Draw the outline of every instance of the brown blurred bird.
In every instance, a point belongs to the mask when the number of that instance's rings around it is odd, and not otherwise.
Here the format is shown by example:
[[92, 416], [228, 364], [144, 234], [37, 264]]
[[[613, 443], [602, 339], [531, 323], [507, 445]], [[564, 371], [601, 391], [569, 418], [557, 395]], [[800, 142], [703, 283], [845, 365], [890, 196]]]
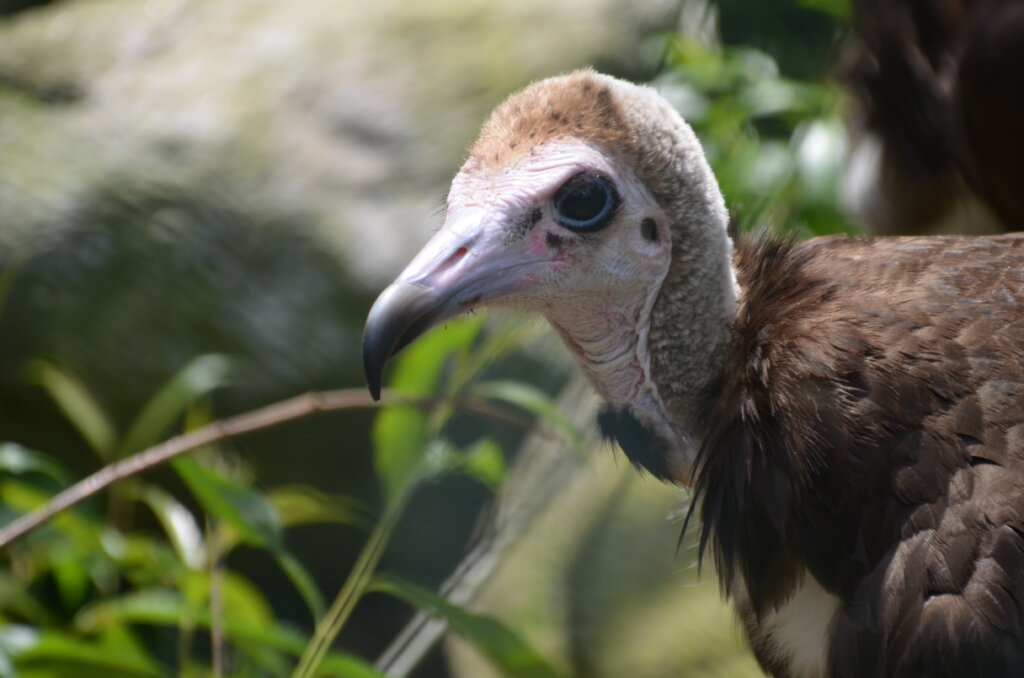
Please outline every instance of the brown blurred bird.
[[1019, 0], [853, 0], [852, 39], [841, 54], [839, 76], [852, 96], [853, 112], [850, 120], [854, 143], [844, 178], [844, 203], [872, 229], [880, 233], [970, 232], [977, 233], [1024, 229], [1024, 38], [1024, 3]]
[[375, 302], [364, 333], [364, 361], [371, 392], [378, 397], [384, 362], [426, 329], [468, 309], [489, 305], [540, 312], [550, 321], [606, 403], [598, 422], [634, 462], [659, 478], [692, 485], [702, 521], [701, 550], [709, 547], [762, 667], [776, 677], [1023, 676], [1024, 661], [1024, 237], [821, 238], [803, 242], [730, 238], [725, 202], [693, 131], [657, 92], [587, 70], [539, 82], [507, 100], [492, 115], [449, 191], [445, 225]]

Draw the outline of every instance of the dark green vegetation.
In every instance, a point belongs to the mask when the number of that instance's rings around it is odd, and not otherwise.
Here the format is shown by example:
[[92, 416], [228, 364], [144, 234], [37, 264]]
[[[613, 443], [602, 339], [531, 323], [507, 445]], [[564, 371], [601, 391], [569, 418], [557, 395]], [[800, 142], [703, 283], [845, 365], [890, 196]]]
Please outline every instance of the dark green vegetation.
[[[594, 676], [600, 662], [581, 653], [588, 642], [581, 620], [562, 653], [543, 646], [528, 629], [536, 620], [472, 612], [433, 593], [459, 559], [479, 508], [492, 494], [523, 492], [505, 482], [525, 431], [538, 420], [551, 429], [565, 455], [591, 455], [586, 432], [568, 421], [551, 397], [571, 374], [560, 362], [523, 358], [522, 348], [550, 345], [529, 322], [487, 326], [475, 317], [436, 330], [405, 353], [390, 373], [391, 395], [370, 425], [364, 412], [340, 411], [254, 434], [273, 455], [248, 456], [250, 437], [218, 441], [142, 476], [123, 479], [105, 493], [70, 509], [3, 550], [0, 568], [0, 676], [375, 676], [372, 664], [413, 608], [442, 619], [505, 676]], [[840, 38], [843, 2], [736, 2], [721, 2], [722, 46], [713, 28], [659, 38], [649, 51], [665, 58], [657, 81], [700, 134], [731, 207], [743, 228], [787, 228], [805, 236], [845, 229], [836, 207], [835, 183], [844, 148], [837, 91], [826, 82], [833, 47]], [[184, 343], [164, 349], [183, 367], [169, 380], [142, 361], [67, 366], [47, 359], [0, 360], [3, 412], [0, 446], [0, 524], [43, 504], [81, 477], [167, 439], [256, 404], [248, 393], [283, 395], [332, 383], [305, 379], [311, 361], [287, 357], [303, 345], [281, 345], [273, 370], [294, 390], [283, 392], [233, 378], [233, 360]], [[32, 257], [49, 257], [50, 267], [21, 267], [18, 252], [0, 254], [0, 323], [12, 324], [34, 307], [33, 294], [56, 294], [96, 258], [131, 273], [97, 296], [119, 300], [103, 308], [63, 308], [62, 326], [88, 326], [101, 313], [122, 313], [116, 342], [131, 343], [137, 316], [181, 319], [215, 338], [224, 325], [252, 322], [245, 306], [207, 308], [200, 284], [180, 308], [153, 309], [125, 280], [189, 287], [215, 269], [229, 272], [217, 284], [238, 285], [223, 296], [246, 301], [245, 275], [256, 267], [288, 287], [289, 275], [320, 275], [290, 265], [275, 236], [290, 225], [270, 223], [267, 243], [251, 242], [232, 226], [241, 216], [171, 200], [158, 206], [118, 205], [115, 213], [72, 216], [100, 224]], [[165, 251], [170, 273], [148, 270], [133, 250], [133, 211], [158, 216], [148, 225], [173, 231], [182, 219], [205, 224], [201, 238], [229, 240], [245, 265], [214, 261], [173, 269], [175, 250]], [[684, 671], [738, 675], [752, 670], [734, 636], [708, 648], [685, 647], [687, 638], [669, 638]], [[281, 296], [281, 321], [291, 326], [288, 338], [331, 331], [300, 306], [304, 299]], [[359, 321], [365, 309], [365, 292], [343, 292], [319, 288], [322, 304]], [[727, 626], [715, 596], [701, 593], [680, 616]], [[338, 336], [347, 364], [334, 364], [351, 387], [361, 389], [355, 366], [358, 336]], [[49, 337], [43, 332], [6, 344], [8, 354], [50, 356]], [[625, 619], [634, 600], [605, 581], [595, 582]], [[112, 396], [74, 376], [80, 372], [132, 385]], [[314, 439], [337, 450], [330, 463], [302, 457]], [[246, 353], [247, 348], [226, 335], [212, 344], [224, 354]], [[351, 478], [343, 494], [324, 492], [324, 476]], [[267, 330], [248, 336], [266, 356], [276, 334]], [[105, 259], [112, 239], [129, 245]], [[30, 406], [49, 413], [43, 418], [22, 417]], [[453, 509], [440, 495], [455, 494], [463, 502]], [[10, 397], [14, 383], [32, 402]], [[580, 550], [587, 555], [601, 546], [590, 539]], [[683, 546], [676, 567], [684, 568], [690, 552]], [[586, 617], [571, 599], [569, 616]], [[548, 597], [547, 593], [522, 592], [522, 598]], [[637, 667], [637, 676], [661, 674]], [[457, 552], [445, 560], [432, 551]], [[596, 578], [597, 567], [578, 576]]]

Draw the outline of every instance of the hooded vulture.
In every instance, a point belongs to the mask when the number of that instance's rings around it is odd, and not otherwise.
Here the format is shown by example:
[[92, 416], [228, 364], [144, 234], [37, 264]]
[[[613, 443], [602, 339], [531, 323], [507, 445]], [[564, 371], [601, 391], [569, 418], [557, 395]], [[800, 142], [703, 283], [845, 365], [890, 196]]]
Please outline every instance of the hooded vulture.
[[734, 603], [759, 662], [773, 677], [1024, 677], [1024, 236], [867, 238], [829, 237], [800, 242], [730, 236], [724, 199], [693, 131], [655, 90], [585, 70], [535, 83], [495, 109], [450, 188], [444, 225], [373, 305], [364, 332], [364, 363], [371, 392], [378, 397], [384, 362], [428, 328], [465, 311], [487, 305], [538, 312], [548, 319], [604, 401], [598, 424], [636, 464], [659, 478], [691, 487], [700, 522], [701, 552], [711, 553], [727, 594]]

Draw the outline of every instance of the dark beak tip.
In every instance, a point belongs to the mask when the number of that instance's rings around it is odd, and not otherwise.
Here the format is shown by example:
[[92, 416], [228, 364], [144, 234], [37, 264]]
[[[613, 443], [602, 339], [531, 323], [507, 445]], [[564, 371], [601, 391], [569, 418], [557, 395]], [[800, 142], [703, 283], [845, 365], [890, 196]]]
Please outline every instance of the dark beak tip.
[[379, 401], [381, 392], [383, 370], [389, 359], [431, 325], [433, 318], [432, 311], [436, 310], [437, 291], [432, 288], [397, 280], [382, 292], [369, 312], [364, 329], [362, 344], [364, 373], [370, 394], [374, 401]]
[[380, 347], [366, 331], [363, 338], [363, 363], [364, 373], [368, 389], [374, 402], [379, 402], [382, 386], [382, 379], [383, 369], [387, 359], [381, 355]]

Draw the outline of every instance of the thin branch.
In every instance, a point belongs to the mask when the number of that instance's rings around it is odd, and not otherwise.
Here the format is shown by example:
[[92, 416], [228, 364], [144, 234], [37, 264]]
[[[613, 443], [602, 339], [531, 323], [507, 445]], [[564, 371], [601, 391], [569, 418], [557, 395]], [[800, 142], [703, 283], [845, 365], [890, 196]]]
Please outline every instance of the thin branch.
[[[14, 520], [0, 530], [0, 551], [14, 541], [43, 524], [62, 511], [80, 503], [119, 481], [158, 466], [182, 454], [210, 444], [320, 413], [403, 404], [423, 409], [429, 408], [437, 404], [437, 399], [401, 400], [384, 395], [381, 402], [374, 402], [364, 389], [342, 389], [334, 391], [305, 394], [229, 418], [217, 421], [197, 430], [177, 436], [103, 468], [56, 495], [44, 505]], [[458, 408], [526, 427], [531, 424], [529, 420], [480, 400], [457, 399], [453, 402]]]

